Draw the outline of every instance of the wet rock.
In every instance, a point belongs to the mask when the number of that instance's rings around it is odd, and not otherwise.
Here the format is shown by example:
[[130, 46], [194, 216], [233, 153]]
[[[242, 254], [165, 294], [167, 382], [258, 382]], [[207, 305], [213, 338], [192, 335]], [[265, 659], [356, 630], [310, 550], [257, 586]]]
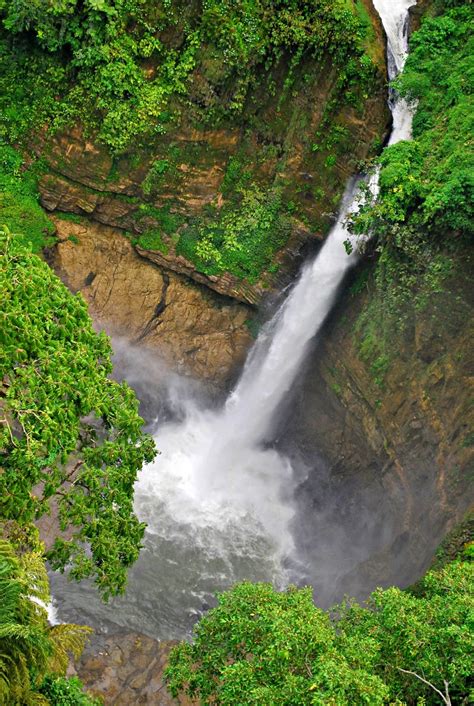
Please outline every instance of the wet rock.
[[108, 635], [99, 633], [92, 636], [80, 659], [69, 668], [69, 675], [78, 675], [88, 692], [103, 699], [105, 706], [134, 706], [140, 704], [147, 704], [155, 706], [192, 706], [193, 702], [187, 698], [173, 699], [167, 691], [163, 678], [163, 672], [167, 664], [169, 653], [176, 642], [161, 642], [141, 634], [124, 632]]
[[[409, 585], [425, 572], [440, 541], [473, 504], [474, 449], [470, 432], [474, 425], [472, 398], [474, 360], [472, 352], [474, 309], [468, 255], [460, 255], [456, 275], [423, 311], [417, 311], [413, 335], [400, 336], [391, 352], [388, 369], [382, 382], [376, 380], [369, 363], [361, 359], [355, 324], [367, 297], [343, 296], [308, 360], [308, 367], [297, 385], [285, 419], [284, 450], [299, 449], [306, 466], [307, 477], [300, 489], [301, 514], [306, 518], [300, 543], [309, 555], [312, 566], [321, 567], [313, 582], [322, 603], [341, 599], [347, 589], [362, 599], [377, 585]], [[311, 499], [317, 497], [319, 512], [311, 511]]]

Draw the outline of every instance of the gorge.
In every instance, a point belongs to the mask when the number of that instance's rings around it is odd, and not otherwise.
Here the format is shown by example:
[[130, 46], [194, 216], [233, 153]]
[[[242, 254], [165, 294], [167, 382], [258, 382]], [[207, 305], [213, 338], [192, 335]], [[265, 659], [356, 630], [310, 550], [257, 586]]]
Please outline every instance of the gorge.
[[[210, 409], [181, 384], [174, 396], [173, 411], [178, 421], [156, 422], [156, 443], [161, 452], [156, 461], [143, 470], [135, 490], [135, 505], [139, 518], [147, 523], [144, 549], [129, 578], [127, 596], [103, 607], [92, 589], [70, 585], [54, 576], [61, 617], [68, 620], [84, 614], [92, 625], [103, 619], [164, 639], [183, 637], [198, 616], [212, 601], [212, 594], [244, 579], [272, 581], [281, 587], [290, 581], [300, 583], [314, 579], [308, 567], [308, 557], [298, 551], [293, 537], [307, 521], [293, 495], [304, 480], [304, 469], [295, 470], [290, 459], [273, 445], [276, 413], [291, 388], [308, 350], [308, 345], [323, 324], [347, 272], [357, 261], [358, 240], [344, 228], [347, 215], [357, 209], [360, 181], [351, 178], [338, 219], [313, 262], [305, 265], [299, 279], [271, 320], [264, 325], [250, 353], [239, 380], [223, 406]], [[402, 69], [407, 50], [409, 0], [398, 3], [375, 3], [388, 36], [388, 63], [391, 80]], [[390, 100], [394, 120], [389, 145], [410, 137], [412, 108], [392, 93]], [[329, 548], [320, 546], [321, 555], [314, 562], [319, 575], [331, 574], [323, 554], [331, 554], [330, 563], [342, 563], [335, 571], [345, 573], [347, 557], [338, 555], [330, 539]], [[325, 605], [341, 598], [336, 582], [329, 591], [327, 580], [317, 588]], [[364, 588], [355, 583], [344, 586], [350, 594], [368, 595], [373, 578], [358, 579]], [[343, 527], [328, 527], [323, 531], [338, 537]], [[378, 174], [371, 177], [370, 190], [376, 196]], [[417, 576], [418, 569], [407, 571], [405, 581], [409, 582]], [[344, 244], [349, 239], [353, 245], [353, 254], [347, 254]], [[133, 369], [133, 350], [128, 354]], [[390, 532], [388, 517], [384, 532]]]
[[[43, 17], [24, 0], [24, 13], [12, 2], [0, 7], [4, 97], [0, 125], [0, 205], [5, 223], [0, 229], [8, 327], [0, 388], [5, 467], [0, 474], [2, 533], [20, 558], [32, 550], [50, 560], [48, 620], [60, 631], [66, 622], [86, 624], [96, 630], [81, 659], [71, 659], [68, 669], [107, 704], [158, 703], [282, 704], [419, 703], [468, 703], [468, 618], [472, 492], [472, 253], [472, 142], [470, 138], [470, 4], [453, 0], [347, 0], [307, 2], [194, 3], [103, 0], [50, 7]], [[112, 336], [113, 374], [106, 339], [92, 332], [85, 304], [96, 329]], [[418, 646], [450, 644], [438, 661]], [[46, 546], [33, 544], [33, 519]], [[1, 561], [17, 566], [2, 543]], [[48, 591], [34, 603], [44, 613]], [[347, 595], [368, 605], [344, 604]]]

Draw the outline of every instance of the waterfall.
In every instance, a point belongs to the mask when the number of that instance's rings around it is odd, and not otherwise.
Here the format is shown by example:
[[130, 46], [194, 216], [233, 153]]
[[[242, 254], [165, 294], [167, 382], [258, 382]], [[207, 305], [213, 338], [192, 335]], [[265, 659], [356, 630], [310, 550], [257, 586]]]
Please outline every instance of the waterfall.
[[[393, 80], [402, 71], [408, 51], [409, 8], [416, 4], [416, 0], [373, 0], [373, 4], [381, 19], [387, 38], [387, 59], [389, 80]], [[392, 132], [390, 137], [389, 144], [393, 144], [402, 140], [410, 139], [411, 135], [413, 112], [413, 106], [407, 105], [406, 101], [397, 96], [393, 89], [389, 89], [389, 102], [393, 120]]]
[[[192, 398], [183, 398], [182, 390], [176, 402], [180, 420], [159, 425], [156, 434], [156, 443], [161, 452], [156, 461], [144, 468], [135, 487], [135, 507], [139, 518], [148, 524], [141, 558], [130, 574], [128, 596], [115, 602], [114, 620], [143, 631], [158, 634], [163, 638], [182, 635], [183, 614], [197, 615], [206, 607], [209, 595], [242, 579], [271, 581], [282, 586], [289, 578], [286, 561], [293, 551], [292, 532], [294, 479], [290, 461], [268, 445], [275, 414], [294, 382], [312, 339], [318, 332], [333, 304], [346, 274], [357, 260], [356, 252], [346, 253], [344, 241], [353, 239], [343, 224], [348, 213], [356, 209], [358, 201], [358, 180], [354, 179], [348, 187], [339, 217], [315, 259], [306, 265], [287, 299], [261, 332], [249, 355], [239, 381], [223, 406], [217, 410], [203, 408]], [[373, 0], [388, 37], [388, 60], [391, 79], [402, 69], [406, 55], [409, 0]], [[390, 101], [393, 117], [392, 143], [410, 136], [412, 111], [404, 102], [391, 92]], [[91, 602], [90, 595], [74, 598], [75, 605], [87, 615]], [[377, 174], [370, 185], [373, 194], [377, 193]]]

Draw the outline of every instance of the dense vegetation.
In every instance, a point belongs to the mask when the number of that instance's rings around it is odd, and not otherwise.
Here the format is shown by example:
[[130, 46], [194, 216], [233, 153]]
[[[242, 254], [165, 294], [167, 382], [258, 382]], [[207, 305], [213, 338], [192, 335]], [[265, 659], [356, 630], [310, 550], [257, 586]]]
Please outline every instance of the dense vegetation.
[[[187, 96], [186, 109], [195, 112], [197, 118], [214, 123], [227, 116], [238, 114], [242, 109], [249, 85], [291, 48], [294, 66], [306, 52], [321, 60], [329, 52], [340, 71], [340, 88], [350, 98], [354, 79], [361, 75], [369, 75], [371, 62], [364, 49], [367, 27], [363, 5], [345, 0], [277, 0], [240, 0], [236, 2], [208, 0], [201, 4], [166, 0], [66, 0], [1, 0], [0, 10], [4, 31], [0, 47], [0, 92], [4, 118], [3, 133], [14, 139], [36, 124], [48, 121], [53, 128], [73, 119], [80, 119], [98, 130], [99, 137], [114, 150], [122, 150], [131, 139], [165, 131], [180, 118], [177, 97]], [[191, 85], [202, 73], [207, 83], [201, 91]]]
[[70, 293], [46, 264], [24, 246], [20, 238], [13, 238], [5, 228], [0, 231], [0, 287], [2, 294], [0, 349], [0, 409], [2, 416], [0, 439], [2, 472], [0, 476], [0, 517], [28, 523], [49, 512], [52, 501], [58, 508], [61, 533], [49, 554], [53, 566], [60, 569], [69, 564], [71, 577], [80, 578], [92, 575], [104, 596], [124, 590], [126, 570], [137, 559], [144, 528], [133, 513], [133, 485], [144, 462], [151, 460], [155, 454], [153, 440], [141, 432], [142, 421], [137, 412], [137, 401], [129, 386], [111, 380], [110, 344], [105, 335], [94, 333], [84, 300]]
[[[154, 458], [153, 441], [142, 433], [136, 399], [128, 387], [110, 380], [110, 346], [105, 336], [94, 333], [83, 299], [70, 294], [36, 253], [49, 243], [54, 228], [38, 204], [36, 184], [42, 163], [28, 164], [11, 143], [27, 145], [33, 130], [53, 131], [79, 121], [116, 155], [178, 125], [184, 113], [196, 125], [222, 125], [241, 116], [251, 87], [264, 80], [273, 91], [272, 72], [283, 61], [289, 65], [283, 89], [289, 91], [295, 66], [308, 55], [323, 64], [329, 54], [337, 73], [338, 101], [357, 102], [355, 87], [370, 81], [372, 65], [366, 50], [367, 24], [363, 3], [346, 0], [206, 0], [202, 3], [161, 0], [0, 0], [0, 137], [11, 145], [0, 144], [0, 207], [6, 227], [0, 229], [2, 311], [0, 332], [0, 513], [6, 534], [21, 533], [0, 541], [0, 699], [12, 705], [33, 703], [92, 704], [79, 683], [63, 677], [69, 653], [79, 652], [87, 631], [77, 626], [49, 627], [42, 604], [49, 600], [43, 548], [31, 533], [31, 522], [58, 508], [58, 534], [48, 556], [54, 569], [69, 567], [71, 578], [93, 577], [104, 598], [124, 590], [127, 569], [137, 557], [145, 528], [133, 514], [133, 484], [143, 463]], [[310, 589], [276, 592], [268, 585], [243, 584], [220, 596], [218, 605], [197, 625], [194, 642], [176, 647], [167, 674], [171, 693], [187, 692], [212, 704], [322, 704], [468, 704], [471, 670], [473, 569], [466, 556], [430, 572], [412, 591], [376, 590], [365, 607], [349, 601], [329, 614], [315, 607]], [[390, 344], [453, 272], [455, 259], [472, 233], [472, 17], [472, 3], [451, 1], [436, 4], [444, 13], [427, 18], [412, 40], [412, 52], [396, 90], [417, 105], [413, 140], [390, 147], [381, 157], [380, 198], [355, 217], [354, 229], [373, 234], [377, 254], [371, 302], [359, 320], [362, 352], [379, 376], [389, 363]], [[185, 223], [181, 214], [151, 205], [165, 178], [175, 175], [183, 155], [172, 144], [169, 153], [153, 162], [143, 182], [142, 217], [152, 216], [157, 224], [136, 239], [141, 247], [165, 250], [171, 245], [209, 275], [229, 272], [254, 283], [288, 237], [294, 203], [285, 203], [279, 185], [261, 186], [240, 158], [230, 159], [223, 185], [225, 204]], [[324, 153], [325, 166], [332, 167], [351, 137], [342, 124], [317, 134], [312, 149]]]
[[[30, 147], [41, 136], [44, 157], [48, 160], [48, 139], [63, 128], [80, 125], [87, 136], [106, 145], [116, 158], [110, 174], [110, 183], [136, 160], [148, 164], [150, 154], [156, 154], [143, 181], [134, 224], [124, 224], [141, 247], [187, 258], [199, 271], [212, 276], [227, 272], [254, 283], [265, 273], [276, 273], [275, 255], [287, 241], [292, 229], [291, 214], [319, 233], [325, 231], [342, 192], [344, 178], [335, 165], [351, 144], [344, 107], [361, 114], [381, 63], [376, 48], [374, 26], [363, 0], [255, 0], [190, 2], [163, 0], [44, 0], [1, 0], [0, 5], [0, 138], [12, 145]], [[169, 196], [180, 192], [181, 166], [190, 169], [207, 155], [205, 146], [173, 139], [178, 130], [215, 130], [221, 127], [241, 130], [240, 150], [230, 158], [223, 186], [225, 204], [211, 204], [198, 214]], [[317, 130], [311, 128], [307, 109], [302, 106], [293, 131], [300, 133], [314, 179], [296, 185], [285, 177], [287, 154], [291, 154], [291, 144], [284, 144], [294, 105], [293, 96], [309, 92], [319, 76], [329, 81], [327, 101]], [[268, 122], [268, 109], [273, 113], [271, 126]], [[160, 192], [169, 193], [164, 202]]]
[[7, 223], [12, 232], [20, 234], [23, 240], [29, 242], [34, 252], [39, 252], [43, 248], [53, 242], [54, 226], [40, 205], [37, 184], [38, 176], [41, 171], [41, 163], [37, 162], [27, 168], [19, 151], [10, 146], [0, 143], [0, 210], [1, 216], [0, 225]]
[[43, 555], [45, 547], [38, 541], [37, 531], [32, 528], [22, 529], [10, 522], [1, 529], [10, 539], [0, 538], [0, 703], [10, 706], [29, 706], [33, 704], [55, 704], [63, 706], [98, 706], [98, 702], [90, 699], [83, 693], [81, 681], [65, 679], [65, 674], [70, 655], [78, 656], [81, 652], [90, 629], [82, 626], [64, 624], [53, 626], [48, 625], [46, 606], [50, 600], [49, 587]]
[[218, 596], [218, 606], [201, 619], [195, 630], [193, 644], [182, 643], [172, 652], [167, 673], [168, 685], [174, 695], [184, 692], [200, 699], [202, 704], [297, 706], [313, 705], [328, 706], [402, 704], [470, 704], [470, 678], [472, 674], [473, 630], [472, 601], [474, 597], [473, 564], [468, 561], [456, 561], [426, 575], [417, 588], [417, 594], [395, 588], [375, 591], [364, 607], [350, 601], [327, 613], [314, 606], [312, 590], [291, 588], [279, 594], [268, 584], [241, 584]]
[[434, 17], [426, 17], [420, 29], [412, 36], [409, 56], [404, 71], [396, 82], [396, 88], [407, 100], [416, 103], [412, 140], [401, 142], [386, 149], [381, 157], [380, 193], [376, 203], [366, 206], [356, 220], [356, 230], [374, 234], [378, 256], [373, 280], [375, 286], [369, 306], [358, 322], [362, 334], [362, 352], [372, 363], [373, 369], [379, 372], [389, 364], [391, 344], [401, 332], [409, 328], [417, 311], [425, 307], [435, 294], [443, 290], [444, 280], [454, 273], [456, 254], [463, 251], [473, 234], [474, 222], [473, 202], [474, 186], [473, 118], [474, 46], [472, 31], [474, 9], [471, 3], [450, 2], [444, 5], [457, 5]]

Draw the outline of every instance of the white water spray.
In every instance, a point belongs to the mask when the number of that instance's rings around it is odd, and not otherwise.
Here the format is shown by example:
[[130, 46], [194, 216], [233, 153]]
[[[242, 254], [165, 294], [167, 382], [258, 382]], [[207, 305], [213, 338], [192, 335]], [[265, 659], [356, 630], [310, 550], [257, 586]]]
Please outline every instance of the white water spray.
[[[312, 339], [320, 328], [332, 306], [345, 275], [357, 257], [346, 253], [344, 241], [352, 239], [343, 224], [347, 214], [357, 207], [357, 184], [349, 192], [339, 218], [315, 260], [304, 268], [299, 280], [282, 306], [260, 335], [248, 359], [239, 382], [222, 409], [216, 412], [200, 409], [191, 402], [184, 403], [184, 422], [166, 424], [158, 430], [157, 443], [162, 452], [156, 461], [144, 470], [136, 487], [136, 509], [141, 519], [148, 523], [148, 536], [174, 537], [174, 541], [193, 542], [210, 558], [245, 557], [244, 571], [249, 570], [248, 559], [267, 563], [270, 554], [272, 578], [283, 578], [282, 561], [292, 550], [290, 526], [292, 515], [292, 473], [289, 461], [273, 450], [264, 447], [276, 410], [293, 383]], [[411, 0], [374, 0], [374, 4], [382, 19], [388, 38], [390, 79], [401, 70], [407, 53], [407, 11]], [[391, 138], [392, 143], [410, 136], [411, 113], [407, 105], [395, 97], [393, 101], [394, 128]], [[375, 178], [372, 188], [374, 194], [378, 186]]]

